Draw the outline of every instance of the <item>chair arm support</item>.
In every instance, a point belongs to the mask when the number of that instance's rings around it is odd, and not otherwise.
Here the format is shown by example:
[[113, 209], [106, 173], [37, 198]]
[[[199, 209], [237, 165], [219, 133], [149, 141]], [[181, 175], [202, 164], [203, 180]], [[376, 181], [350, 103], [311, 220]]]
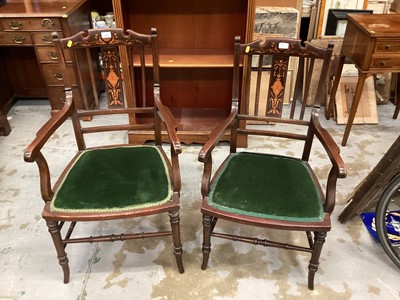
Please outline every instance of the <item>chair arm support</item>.
[[62, 109], [53, 115], [39, 130], [36, 134], [36, 137], [26, 149], [24, 153], [24, 160], [27, 162], [33, 162], [36, 160], [36, 156], [40, 151], [43, 146], [48, 140], [51, 136], [65, 121], [71, 114], [72, 110], [74, 106], [72, 98], [72, 90], [70, 89], [65, 91], [66, 95], [66, 101]]
[[46, 202], [51, 200], [53, 193], [51, 186], [50, 172], [48, 164], [46, 160], [41, 151], [42, 148], [51, 136], [59, 127], [71, 114], [72, 110], [74, 106], [72, 98], [72, 89], [65, 89], [66, 97], [66, 101], [63, 108], [52, 116], [41, 128], [37, 133], [35, 139], [31, 143], [26, 149], [24, 153], [24, 160], [27, 162], [36, 162], [39, 169], [40, 183], [40, 187], [42, 199]]
[[157, 112], [165, 126], [170, 140], [175, 153], [179, 155], [182, 151], [182, 149], [177, 133], [177, 126], [176, 126], [174, 118], [171, 112], [168, 107], [164, 106], [161, 101], [160, 93], [160, 89], [158, 85], [154, 85], [154, 98], [155, 106], [157, 110]]
[[321, 126], [318, 118], [318, 114], [312, 113], [311, 122], [311, 127], [314, 133], [317, 137], [326, 151], [331, 162], [332, 166], [327, 179], [325, 200], [324, 207], [324, 211], [328, 213], [332, 212], [335, 206], [336, 198], [336, 186], [337, 178], [345, 178], [347, 174], [346, 166], [341, 157], [340, 153], [340, 149], [335, 142], [331, 136], [328, 131]]
[[233, 106], [230, 115], [222, 122], [211, 132], [208, 139], [201, 149], [198, 156], [198, 160], [204, 164], [203, 174], [202, 178], [201, 187], [201, 193], [203, 197], [209, 196], [212, 167], [212, 151], [221, 139], [226, 131], [232, 127], [237, 120], [237, 112], [238, 114], [237, 106]]
[[347, 174], [346, 166], [340, 154], [340, 150], [339, 148], [331, 136], [328, 131], [321, 126], [317, 116], [313, 115], [311, 119], [311, 125], [314, 130], [314, 132], [317, 137], [326, 151], [328, 156], [332, 163], [338, 178], [346, 178]]
[[238, 114], [237, 108], [233, 108], [229, 116], [217, 126], [214, 128], [210, 134], [208, 139], [201, 149], [198, 156], [198, 160], [201, 162], [205, 163], [210, 155], [212, 151], [221, 139], [227, 130], [230, 129], [237, 119], [237, 112]]

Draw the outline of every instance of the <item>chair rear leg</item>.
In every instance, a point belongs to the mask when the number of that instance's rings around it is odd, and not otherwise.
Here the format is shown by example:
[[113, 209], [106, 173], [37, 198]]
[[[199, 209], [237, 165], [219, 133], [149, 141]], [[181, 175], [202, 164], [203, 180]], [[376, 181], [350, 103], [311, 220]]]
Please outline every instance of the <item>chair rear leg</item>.
[[70, 275], [69, 264], [68, 266], [69, 261], [66, 254], [64, 244], [62, 243], [62, 239], [59, 227], [57, 221], [46, 221], [47, 227], [48, 225], [48, 230], [50, 233], [57, 252], [57, 256], [60, 264], [62, 268], [64, 276], [64, 283], [68, 283], [69, 281]]
[[182, 258], [182, 246], [180, 236], [180, 224], [179, 211], [177, 210], [178, 211], [173, 211], [169, 212], [169, 216], [171, 225], [173, 241], [173, 252], [175, 256], [176, 261], [179, 272], [182, 274], [184, 273], [184, 268]]
[[211, 216], [203, 214], [203, 242], [202, 246], [203, 258], [201, 269], [204, 270], [207, 268], [208, 261], [209, 259], [209, 255], [211, 251], [211, 234], [213, 227], [214, 224], [214, 227], [216, 223], [212, 224], [212, 220]]
[[310, 248], [313, 248], [314, 243], [312, 233], [310, 231], [306, 231], [306, 234], [307, 238]]
[[211, 224], [212, 228], [211, 226], [211, 233], [213, 231], [215, 227], [218, 220], [218, 218], [214, 217], [213, 216], [211, 220]]
[[318, 269], [319, 264], [319, 260], [323, 245], [325, 241], [327, 234], [326, 232], [315, 232], [314, 246], [311, 258], [309, 263], [308, 286], [310, 290], [314, 290], [314, 280], [315, 274]]

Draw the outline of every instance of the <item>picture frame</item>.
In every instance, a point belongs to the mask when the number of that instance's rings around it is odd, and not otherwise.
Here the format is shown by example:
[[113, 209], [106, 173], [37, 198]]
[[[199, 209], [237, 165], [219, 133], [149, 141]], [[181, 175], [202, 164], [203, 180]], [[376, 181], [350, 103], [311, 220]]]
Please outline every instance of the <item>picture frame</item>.
[[[270, 37], [274, 37], [297, 38], [300, 24], [300, 17], [299, 12], [297, 9], [290, 7], [280, 7], [260, 6], [256, 6], [253, 35], [253, 40], [261, 39], [264, 41]], [[271, 64], [270, 58], [265, 56], [262, 64], [263, 68], [269, 68]], [[252, 68], [257, 68], [259, 62], [257, 57], [254, 57], [252, 64]]]
[[325, 31], [325, 35], [341, 36], [342, 37], [344, 36], [347, 23], [347, 15], [350, 14], [372, 14], [373, 10], [346, 9], [329, 9], [327, 19], [326, 27]]

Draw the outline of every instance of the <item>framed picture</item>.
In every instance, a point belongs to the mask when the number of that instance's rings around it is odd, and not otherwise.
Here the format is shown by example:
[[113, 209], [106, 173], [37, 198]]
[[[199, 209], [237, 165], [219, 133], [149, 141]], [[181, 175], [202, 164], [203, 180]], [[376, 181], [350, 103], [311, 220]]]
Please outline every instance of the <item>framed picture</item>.
[[[299, 13], [297, 9], [289, 7], [279, 7], [257, 6], [255, 13], [255, 18], [253, 36], [253, 40], [260, 39], [265, 40], [270, 37], [275, 37], [296, 38], [298, 35], [299, 21]], [[262, 62], [263, 67], [270, 67], [271, 63], [270, 59], [267, 55]], [[259, 62], [256, 56], [252, 63], [252, 67], [257, 68]]]
[[254, 33], [263, 34], [279, 34], [286, 37], [296, 38], [299, 25], [299, 13], [296, 9], [289, 7], [270, 7], [256, 6], [255, 18]]
[[347, 14], [372, 14], [374, 10], [364, 10], [344, 9], [329, 9], [328, 14], [326, 26], [325, 35], [344, 36], [347, 23]]

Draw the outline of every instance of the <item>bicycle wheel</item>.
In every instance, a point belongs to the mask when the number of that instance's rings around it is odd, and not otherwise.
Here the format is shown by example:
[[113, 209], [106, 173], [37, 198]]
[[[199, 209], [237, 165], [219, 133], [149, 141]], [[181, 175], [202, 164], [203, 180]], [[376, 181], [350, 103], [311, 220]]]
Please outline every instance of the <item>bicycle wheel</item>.
[[393, 262], [400, 268], [400, 174], [397, 174], [389, 183], [385, 188], [377, 204], [375, 215], [375, 224], [380, 243], [386, 253]]

